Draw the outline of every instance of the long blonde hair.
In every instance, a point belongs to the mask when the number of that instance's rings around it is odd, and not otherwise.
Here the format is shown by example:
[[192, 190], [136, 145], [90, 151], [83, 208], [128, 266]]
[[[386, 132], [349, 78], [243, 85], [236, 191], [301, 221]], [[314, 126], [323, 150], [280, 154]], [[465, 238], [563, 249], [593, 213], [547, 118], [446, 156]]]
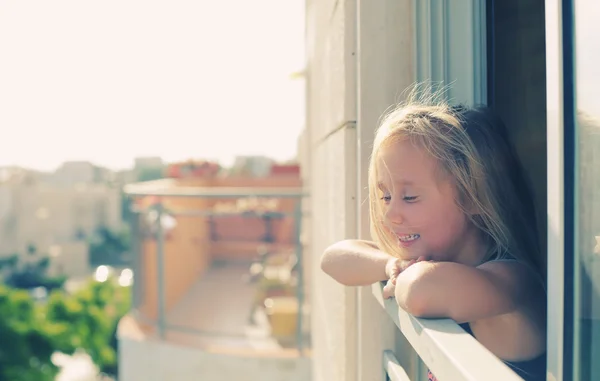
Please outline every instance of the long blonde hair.
[[457, 192], [457, 204], [474, 225], [483, 233], [488, 249], [484, 257], [484, 261], [509, 257], [537, 266], [539, 255], [539, 241], [531, 193], [525, 179], [521, 166], [511, 145], [503, 122], [487, 108], [452, 107], [434, 95], [417, 101], [413, 94], [412, 100], [401, 105], [385, 116], [376, 133], [370, 162], [368, 179], [369, 183], [370, 225], [372, 237], [384, 251], [401, 258], [405, 256], [396, 239], [385, 227], [383, 206], [379, 198], [377, 164], [380, 149], [399, 139], [409, 139], [437, 159], [441, 171], [453, 181]]

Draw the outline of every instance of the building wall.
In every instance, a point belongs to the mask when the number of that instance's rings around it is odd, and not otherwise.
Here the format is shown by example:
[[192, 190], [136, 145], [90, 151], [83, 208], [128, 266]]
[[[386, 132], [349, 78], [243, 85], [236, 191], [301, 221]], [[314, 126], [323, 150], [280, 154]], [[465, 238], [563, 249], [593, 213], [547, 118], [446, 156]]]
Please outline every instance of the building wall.
[[[313, 258], [316, 254], [313, 250], [312, 245], [311, 204], [310, 199], [311, 183], [310, 174], [312, 166], [312, 157], [310, 154], [311, 141], [309, 128], [305, 128], [301, 133], [298, 139], [298, 147], [297, 149], [303, 193], [307, 196], [302, 199], [302, 216], [301, 223], [300, 240], [302, 247], [302, 265], [304, 281], [304, 293], [306, 301], [312, 301], [312, 296], [313, 262]], [[310, 332], [310, 320], [306, 325]]]
[[356, 218], [356, 96], [356, 2], [352, 0], [306, 0], [306, 37], [308, 66], [306, 71], [307, 91], [307, 114], [306, 153], [311, 159], [300, 159], [311, 164], [307, 171], [303, 170], [303, 176], [308, 179], [310, 186], [309, 208], [310, 212], [310, 270], [312, 274], [311, 291], [311, 328], [313, 352], [312, 381], [357, 381], [356, 290], [339, 285], [324, 275], [320, 269], [320, 255], [327, 246], [335, 241], [356, 236], [357, 223]]
[[[357, 214], [358, 238], [370, 240], [368, 200], [368, 167], [375, 131], [382, 116], [393, 106], [404, 101], [407, 94], [406, 90], [416, 81], [415, 55], [416, 45], [414, 18], [416, 2], [410, 1], [385, 0], [374, 3], [359, 0], [358, 13], [356, 21], [358, 25], [357, 42], [358, 47], [357, 84], [358, 89], [357, 104], [357, 140], [358, 144], [357, 161], [357, 174], [359, 210]], [[370, 286], [360, 288], [358, 292], [358, 314], [357, 329], [360, 343], [357, 347], [358, 358], [362, 359], [357, 379], [363, 381], [377, 381], [385, 378], [381, 366], [383, 349], [392, 349], [401, 364], [413, 380], [422, 380], [417, 355], [410, 345], [375, 299]]]
[[340, 286], [320, 270], [320, 257], [327, 246], [341, 239], [358, 238], [369, 239], [368, 216], [367, 168], [375, 129], [380, 118], [390, 106], [403, 100], [403, 91], [415, 81], [414, 54], [413, 1], [324, 1], [308, 0], [307, 5], [307, 47], [308, 51], [307, 88], [307, 135], [309, 142], [305, 154], [311, 163], [309, 173], [303, 173], [310, 185], [310, 235], [312, 282], [312, 304], [313, 380], [359, 381], [384, 379], [381, 365], [383, 349], [393, 349], [402, 364], [416, 380], [419, 372], [414, 352], [373, 297], [370, 287], [355, 288]]
[[62, 164], [51, 177], [52, 182], [57, 185], [66, 185], [68, 186], [80, 183], [92, 183], [96, 181], [96, 168], [92, 163], [83, 161], [70, 161]]
[[71, 277], [84, 277], [89, 276], [90, 271], [89, 260], [89, 247], [87, 242], [77, 241], [79, 242], [67, 242], [60, 244], [51, 246], [49, 250], [50, 260], [48, 271], [48, 276], [63, 276], [67, 275]]
[[[47, 255], [52, 247], [58, 245], [65, 245], [68, 256], [82, 251], [78, 249], [73, 252], [72, 247], [79, 247], [75, 243], [79, 241], [86, 243], [99, 227], [106, 227], [115, 231], [122, 227], [120, 190], [101, 184], [91, 184], [79, 186], [56, 186], [51, 184], [18, 182], [2, 184], [0, 194], [0, 257], [17, 253], [24, 254], [29, 244], [33, 244], [40, 255]], [[88, 257], [86, 248], [84, 255], [86, 262]], [[75, 268], [70, 266], [61, 266], [66, 269]]]
[[[164, 241], [164, 280], [166, 309], [175, 305], [197, 279], [207, 268], [210, 262], [208, 229], [203, 220], [192, 216], [179, 216], [175, 227], [167, 232]], [[140, 246], [140, 266], [137, 270], [141, 279], [137, 286], [143, 288], [141, 301], [138, 307], [145, 316], [151, 319], [156, 319], [158, 310], [157, 242], [149, 236], [145, 236]], [[164, 208], [178, 210], [201, 210], [207, 208], [207, 199], [178, 198], [164, 199]]]

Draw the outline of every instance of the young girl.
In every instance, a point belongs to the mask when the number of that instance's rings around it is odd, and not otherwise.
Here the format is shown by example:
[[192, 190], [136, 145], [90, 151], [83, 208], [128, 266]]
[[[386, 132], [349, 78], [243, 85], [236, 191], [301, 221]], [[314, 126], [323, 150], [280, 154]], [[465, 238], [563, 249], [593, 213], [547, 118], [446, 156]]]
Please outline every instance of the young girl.
[[546, 380], [545, 284], [535, 267], [539, 249], [533, 203], [503, 123], [487, 109], [452, 108], [444, 104], [414, 103], [401, 106], [386, 117], [376, 134], [369, 171], [371, 233], [375, 242], [348, 240], [331, 245], [322, 256], [322, 269], [341, 284], [352, 286], [366, 285], [387, 279], [384, 295], [395, 298], [400, 307], [419, 318], [452, 318], [482, 344], [506, 363], [525, 380]]

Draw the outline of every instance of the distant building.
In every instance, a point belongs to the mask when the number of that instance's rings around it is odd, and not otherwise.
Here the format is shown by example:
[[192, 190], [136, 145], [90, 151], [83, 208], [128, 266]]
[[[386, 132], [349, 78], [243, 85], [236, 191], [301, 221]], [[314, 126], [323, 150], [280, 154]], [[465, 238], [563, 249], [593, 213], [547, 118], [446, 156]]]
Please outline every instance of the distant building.
[[170, 164], [167, 169], [167, 177], [172, 178], [204, 178], [216, 176], [220, 171], [221, 167], [218, 163], [207, 161], [195, 161], [191, 160], [189, 161]]
[[90, 162], [82, 161], [70, 161], [62, 164], [54, 173], [52, 177], [55, 184], [69, 186], [82, 183], [87, 184], [96, 182], [98, 179], [96, 166]]
[[273, 164], [270, 171], [270, 176], [289, 176], [300, 177], [300, 165], [295, 163], [291, 163], [287, 164]]
[[271, 168], [274, 163], [273, 159], [262, 156], [237, 156], [229, 172], [230, 176], [266, 177], [271, 173]]
[[166, 165], [163, 160], [159, 157], [139, 157], [134, 159], [134, 167], [126, 183], [133, 182], [154, 180], [162, 178], [165, 176]]
[[[53, 249], [56, 257], [70, 257], [69, 261], [88, 261], [87, 240], [101, 227], [117, 230], [122, 227], [120, 189], [106, 184], [96, 184], [92, 183], [73, 185], [47, 183], [20, 177], [0, 184], [0, 257], [16, 254], [23, 255], [31, 245], [41, 255], [49, 255]], [[62, 266], [65, 270], [77, 267], [66, 264]], [[79, 179], [89, 180], [81, 171]], [[54, 269], [60, 271], [60, 266]]]
[[138, 157], [134, 159], [134, 168], [158, 168], [163, 167], [166, 165], [165, 164], [161, 157]]

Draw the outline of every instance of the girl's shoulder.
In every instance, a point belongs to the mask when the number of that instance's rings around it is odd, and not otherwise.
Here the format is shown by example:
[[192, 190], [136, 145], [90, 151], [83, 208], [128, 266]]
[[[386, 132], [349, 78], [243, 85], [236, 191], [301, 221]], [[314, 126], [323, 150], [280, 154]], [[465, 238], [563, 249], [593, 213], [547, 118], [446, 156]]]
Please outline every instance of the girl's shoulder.
[[546, 292], [545, 282], [541, 273], [531, 264], [520, 260], [510, 255], [506, 255], [499, 258], [491, 259], [483, 263], [479, 266], [480, 268], [495, 269], [501, 270], [503, 272], [513, 275], [515, 280], [519, 280], [524, 282], [527, 284], [540, 287]]
[[468, 332], [474, 336], [487, 348], [499, 357], [505, 360], [512, 360], [515, 364], [524, 365], [523, 361], [541, 356], [545, 353], [546, 339], [546, 287], [540, 274], [530, 265], [514, 258], [503, 258], [486, 262], [479, 266], [489, 273], [494, 273], [493, 278], [506, 287], [513, 300], [514, 309], [510, 312], [468, 323]]

